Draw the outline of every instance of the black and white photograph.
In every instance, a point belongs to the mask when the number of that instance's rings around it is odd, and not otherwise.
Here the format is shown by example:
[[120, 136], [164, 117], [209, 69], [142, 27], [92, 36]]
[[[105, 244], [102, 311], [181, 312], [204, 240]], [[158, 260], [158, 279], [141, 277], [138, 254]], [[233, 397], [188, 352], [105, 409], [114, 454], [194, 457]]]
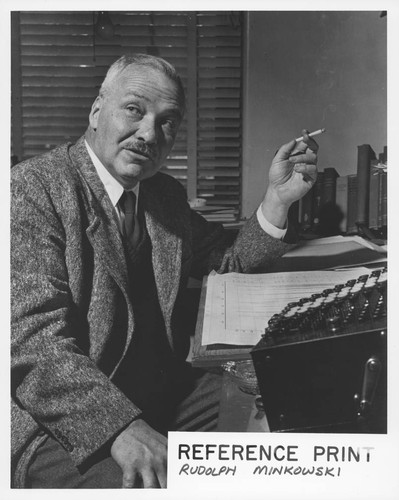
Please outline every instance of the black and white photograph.
[[393, 324], [395, 287], [395, 273], [394, 238], [395, 166], [388, 182], [388, 156], [396, 154], [392, 121], [399, 109], [392, 97], [395, 65], [390, 34], [399, 27], [398, 10], [392, 2], [299, 3], [294, 2], [173, 4], [134, 11], [130, 2], [35, 2], [11, 2], [3, 14], [8, 17], [9, 117], [3, 151], [10, 168], [4, 181], [9, 219], [9, 312], [4, 314], [10, 376], [7, 389], [10, 444], [4, 467], [9, 470], [5, 497], [47, 489], [85, 489], [84, 495], [102, 495], [101, 489], [134, 489], [139, 498], [195, 498], [302, 499], [395, 499], [399, 493], [397, 444], [398, 428], [396, 361], [399, 345]]

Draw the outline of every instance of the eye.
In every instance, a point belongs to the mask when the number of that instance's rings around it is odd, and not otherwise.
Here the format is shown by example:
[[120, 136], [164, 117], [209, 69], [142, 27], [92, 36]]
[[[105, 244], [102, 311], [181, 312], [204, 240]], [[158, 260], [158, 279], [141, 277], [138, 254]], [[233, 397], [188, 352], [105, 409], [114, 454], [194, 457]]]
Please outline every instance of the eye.
[[141, 109], [138, 106], [134, 105], [128, 105], [126, 108], [132, 116], [137, 117], [141, 117], [142, 115]]
[[173, 118], [168, 118], [163, 121], [163, 126], [165, 127], [172, 132], [176, 131], [179, 125], [178, 120], [177, 120]]

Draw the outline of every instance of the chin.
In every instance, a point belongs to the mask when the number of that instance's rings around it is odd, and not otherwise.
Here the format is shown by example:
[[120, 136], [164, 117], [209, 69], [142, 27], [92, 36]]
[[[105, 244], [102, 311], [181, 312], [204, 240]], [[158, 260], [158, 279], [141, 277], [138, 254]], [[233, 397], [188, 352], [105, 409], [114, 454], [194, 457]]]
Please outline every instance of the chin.
[[120, 177], [125, 187], [129, 184], [135, 184], [140, 181], [144, 180], [152, 176], [156, 173], [156, 170], [143, 167], [142, 165], [130, 164], [123, 169], [123, 173]]

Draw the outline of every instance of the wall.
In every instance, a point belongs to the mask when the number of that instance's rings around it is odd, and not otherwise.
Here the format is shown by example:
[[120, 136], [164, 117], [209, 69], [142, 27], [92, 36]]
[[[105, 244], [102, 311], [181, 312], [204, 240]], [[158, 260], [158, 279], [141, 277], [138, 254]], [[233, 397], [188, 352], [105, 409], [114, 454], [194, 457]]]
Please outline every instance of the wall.
[[310, 131], [325, 127], [328, 131], [317, 139], [319, 144], [319, 170], [329, 166], [335, 167], [340, 175], [356, 172], [357, 145], [369, 143], [378, 155], [387, 143], [386, 90], [386, 18], [380, 18], [380, 12], [335, 12], [247, 12], [247, 37], [244, 100], [243, 185], [243, 216], [247, 218], [261, 201], [267, 182], [267, 173], [273, 156], [279, 145], [299, 135], [302, 128], [306, 128]]

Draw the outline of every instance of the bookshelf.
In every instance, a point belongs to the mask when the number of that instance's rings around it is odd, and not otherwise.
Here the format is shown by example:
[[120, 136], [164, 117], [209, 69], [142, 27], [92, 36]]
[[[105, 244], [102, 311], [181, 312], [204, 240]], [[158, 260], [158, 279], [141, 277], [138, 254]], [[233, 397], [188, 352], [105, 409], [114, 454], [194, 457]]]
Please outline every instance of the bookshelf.
[[341, 177], [334, 167], [325, 168], [319, 172], [317, 182], [309, 193], [300, 201], [292, 212], [297, 214], [297, 220], [300, 232], [304, 237], [312, 235], [321, 236], [331, 236], [339, 234], [347, 235], [360, 234], [370, 239], [386, 240], [387, 236], [387, 147], [377, 156], [371, 146], [367, 144], [357, 146], [357, 164], [355, 172]]

